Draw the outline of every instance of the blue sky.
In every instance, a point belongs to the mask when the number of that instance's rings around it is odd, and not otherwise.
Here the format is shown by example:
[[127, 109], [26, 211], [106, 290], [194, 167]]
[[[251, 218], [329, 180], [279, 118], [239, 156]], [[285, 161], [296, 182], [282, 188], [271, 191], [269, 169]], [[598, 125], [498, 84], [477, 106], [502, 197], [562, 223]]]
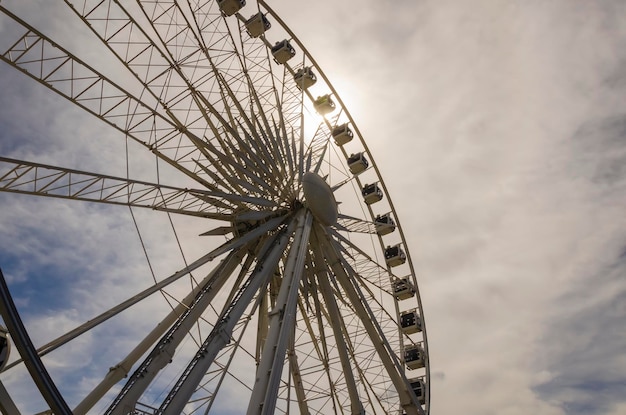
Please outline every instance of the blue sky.
[[[572, 414], [615, 415], [626, 413], [626, 255], [626, 117], [624, 101], [626, 94], [626, 27], [622, 22], [626, 7], [622, 1], [406, 1], [280, 1], [269, 2], [307, 47], [333, 83], [358, 124], [379, 166], [402, 222], [419, 278], [429, 335], [433, 413], [568, 415]], [[27, 291], [32, 277], [44, 268], [54, 277], [66, 273], [74, 290], [99, 305], [133, 287], [119, 272], [145, 273], [147, 269], [130, 214], [125, 210], [0, 194], [0, 264], [29, 314], [45, 306]], [[124, 141], [4, 63], [0, 67], [0, 151], [5, 156], [124, 176]], [[81, 291], [81, 276], [89, 274], [89, 281], [110, 278], [114, 272], [119, 292], [88, 295]], [[143, 231], [172, 240], [168, 221], [138, 212]], [[180, 259], [172, 245], [150, 247], [167, 269]], [[179, 223], [181, 235], [196, 239], [195, 221]], [[71, 327], [81, 316], [58, 314], [58, 324]], [[44, 26], [47, 18], [22, 5], [20, 9]], [[72, 360], [58, 357], [65, 374], [72, 374]], [[136, 173], [148, 175], [142, 168], [151, 162], [137, 161]], [[32, 320], [47, 338], [45, 322]], [[185, 249], [196, 254], [200, 250], [191, 243]]]

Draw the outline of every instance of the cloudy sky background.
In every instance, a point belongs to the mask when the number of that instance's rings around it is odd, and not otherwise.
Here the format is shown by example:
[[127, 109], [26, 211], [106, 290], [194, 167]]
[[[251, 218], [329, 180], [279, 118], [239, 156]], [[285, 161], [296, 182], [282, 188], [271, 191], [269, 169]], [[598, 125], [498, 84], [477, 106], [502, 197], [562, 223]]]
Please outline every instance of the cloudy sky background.
[[[432, 414], [626, 414], [626, 115], [624, 103], [626, 95], [626, 4], [621, 1], [453, 1], [281, 1], [269, 2], [302, 41], [326, 73], [354, 117], [378, 164], [401, 220], [418, 273], [429, 336]], [[40, 311], [55, 299], [53, 286], [45, 299], [27, 291], [26, 277], [44, 269], [50, 275], [77, 276], [73, 286], [86, 292], [79, 276], [89, 271], [91, 278], [116, 278], [120, 299], [130, 284], [118, 270], [141, 273], [147, 269], [130, 214], [106, 207], [0, 194], [0, 264], [23, 305]], [[81, 112], [5, 64], [0, 67], [0, 155], [125, 176], [124, 140], [106, 129], [94, 129], [91, 121], [74, 121]], [[167, 219], [137, 212], [139, 224], [161, 219], [161, 225], [141, 227], [153, 239], [169, 243], [150, 247], [151, 257], [164, 262], [177, 251]], [[36, 337], [50, 339], [49, 328], [61, 323], [72, 328], [81, 316], [61, 315], [51, 325], [40, 320]], [[63, 31], [64, 24], [46, 14], [31, 14], [35, 22]], [[182, 240], [197, 233], [192, 220], [177, 225]], [[95, 293], [83, 293], [92, 297], [94, 311], [107, 303]]]

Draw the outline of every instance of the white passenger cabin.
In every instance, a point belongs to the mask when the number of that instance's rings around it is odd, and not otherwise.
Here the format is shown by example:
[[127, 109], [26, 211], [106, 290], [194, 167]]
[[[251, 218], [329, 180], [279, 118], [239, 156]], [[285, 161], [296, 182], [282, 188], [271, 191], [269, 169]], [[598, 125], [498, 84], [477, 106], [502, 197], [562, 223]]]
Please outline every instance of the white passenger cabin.
[[330, 95], [326, 94], [317, 98], [313, 103], [315, 110], [321, 115], [325, 115], [335, 110], [336, 107]]
[[271, 25], [269, 21], [262, 12], [253, 15], [245, 22], [245, 26], [249, 35], [254, 38], [257, 38], [270, 29]]
[[347, 163], [350, 171], [353, 175], [357, 175], [366, 170], [369, 165], [368, 161], [365, 157], [363, 151], [355, 154], [351, 154], [347, 160]]
[[406, 255], [402, 249], [401, 244], [397, 244], [393, 246], [388, 246], [385, 250], [385, 259], [388, 266], [393, 267], [398, 266], [405, 263], [407, 258]]
[[410, 385], [417, 398], [418, 402], [422, 405], [424, 405], [426, 401], [426, 386], [424, 380], [421, 378], [414, 378], [412, 379], [408, 379]]
[[334, 140], [337, 145], [343, 145], [351, 141], [353, 137], [353, 133], [349, 127], [347, 123], [335, 127], [332, 131], [332, 135]]
[[414, 296], [416, 292], [416, 290], [412, 282], [409, 277], [405, 277], [401, 278], [395, 278], [392, 283], [394, 296], [399, 300], [402, 300], [410, 298]]
[[417, 312], [417, 309], [413, 309], [411, 310], [403, 311], [400, 315], [400, 323], [402, 330], [405, 334], [413, 334], [421, 331], [421, 320]]
[[419, 345], [415, 344], [411, 344], [404, 347], [404, 357], [405, 363], [408, 368], [412, 370], [421, 368], [425, 367], [425, 354], [423, 350]]
[[299, 89], [307, 89], [315, 84], [317, 80], [317, 78], [315, 74], [310, 67], [305, 67], [298, 69], [294, 75], [294, 80]]
[[383, 199], [383, 192], [376, 183], [372, 184], [365, 184], [362, 190], [362, 195], [366, 204], [370, 205], [379, 201]]
[[286, 63], [290, 59], [295, 56], [296, 52], [289, 42], [289, 41], [285, 39], [276, 43], [271, 49], [272, 54], [277, 63], [282, 64]]
[[374, 221], [376, 231], [378, 235], [383, 236], [393, 232], [396, 228], [396, 224], [392, 218], [390, 213], [382, 215], [377, 215]]
[[243, 7], [245, 6], [246, 2], [245, 0], [218, 0], [218, 4], [220, 9], [225, 16], [231, 16], [237, 12]]

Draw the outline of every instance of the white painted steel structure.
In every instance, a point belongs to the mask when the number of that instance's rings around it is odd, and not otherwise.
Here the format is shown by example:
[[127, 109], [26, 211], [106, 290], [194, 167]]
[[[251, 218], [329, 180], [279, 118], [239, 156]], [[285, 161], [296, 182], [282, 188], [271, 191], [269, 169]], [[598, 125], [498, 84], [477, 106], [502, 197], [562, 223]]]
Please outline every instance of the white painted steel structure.
[[[111, 361], [99, 384], [72, 406], [73, 413], [138, 414], [216, 413], [234, 397], [248, 414], [429, 414], [428, 346], [416, 275], [398, 217], [378, 169], [358, 127], [324, 73], [296, 36], [264, 1], [221, 0], [201, 1], [65, 0], [68, 16], [89, 27], [90, 41], [100, 43], [124, 70], [105, 74], [29, 24], [29, 16], [16, 16], [7, 2], [0, 3], [0, 18], [16, 37], [0, 40], [0, 59], [105, 123], [123, 139], [131, 139], [192, 186], [134, 180], [0, 156], [0, 191], [153, 210], [161, 214], [192, 216], [206, 221], [205, 238], [223, 240], [173, 274], [158, 273], [153, 284], [46, 344], [35, 346], [44, 363], [51, 351], [71, 346], [84, 335], [96, 336], [98, 327], [132, 314], [133, 307], [168, 291], [176, 282], [187, 279], [193, 283], [190, 293], [178, 297], [164, 317], [153, 322], [154, 329], [133, 344], [119, 361]], [[8, 403], [12, 385], [1, 382], [24, 364], [15, 355], [0, 375], [0, 389]], [[406, 350], [419, 350], [419, 364], [405, 361]], [[128, 343], [106, 338], [112, 347], [128, 347]], [[358, 153], [359, 165], [350, 166], [347, 159]], [[396, 256], [384, 253], [388, 246], [399, 248]], [[22, 403], [9, 404], [12, 415]]]

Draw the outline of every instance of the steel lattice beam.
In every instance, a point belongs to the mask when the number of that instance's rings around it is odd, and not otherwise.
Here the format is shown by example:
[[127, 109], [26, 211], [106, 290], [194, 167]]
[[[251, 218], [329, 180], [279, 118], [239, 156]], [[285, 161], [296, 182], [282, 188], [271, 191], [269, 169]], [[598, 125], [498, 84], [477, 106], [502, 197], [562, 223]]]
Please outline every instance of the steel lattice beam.
[[274, 206], [274, 202], [262, 198], [199, 190], [187, 189], [115, 177], [0, 157], [0, 191], [20, 193], [43, 196], [146, 208], [187, 215], [226, 220], [230, 220], [232, 211], [237, 207], [243, 207], [246, 203], [258, 205]]

